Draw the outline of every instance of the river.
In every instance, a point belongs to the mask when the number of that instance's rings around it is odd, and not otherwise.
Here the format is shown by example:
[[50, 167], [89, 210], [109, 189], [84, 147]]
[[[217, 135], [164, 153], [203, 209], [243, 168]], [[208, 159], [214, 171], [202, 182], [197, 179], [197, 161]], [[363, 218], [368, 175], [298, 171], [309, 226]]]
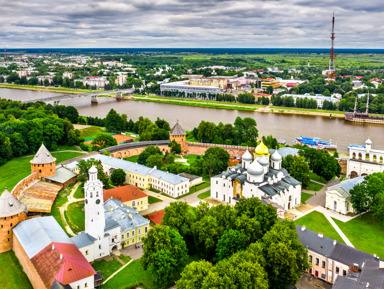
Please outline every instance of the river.
[[[259, 131], [259, 135], [272, 135], [277, 138], [284, 138], [291, 145], [295, 138], [299, 136], [314, 137], [319, 137], [323, 140], [328, 141], [330, 140], [338, 146], [338, 151], [343, 152], [347, 152], [347, 148], [349, 144], [363, 144], [368, 137], [373, 141], [372, 147], [376, 149], [384, 149], [384, 126], [355, 124], [350, 122], [345, 122], [344, 119], [313, 116], [275, 114], [271, 113], [262, 113], [247, 111], [230, 110], [207, 108], [183, 106], [159, 103], [132, 101], [127, 100], [117, 101], [112, 98], [98, 98], [99, 104], [91, 104], [89, 99], [78, 98], [60, 102], [64, 105], [72, 105], [76, 107], [81, 115], [97, 117], [105, 117], [109, 110], [113, 108], [119, 113], [127, 114], [128, 118], [136, 121], [139, 116], [147, 117], [154, 121], [158, 117], [162, 118], [168, 121], [171, 126], [178, 120], [184, 129], [190, 130], [197, 126], [201, 120], [209, 121], [218, 124], [219, 122], [228, 123], [233, 123], [236, 117], [251, 117], [256, 120]], [[0, 88], [0, 97], [16, 100], [30, 99], [53, 96], [57, 93], [22, 90], [6, 89]]]

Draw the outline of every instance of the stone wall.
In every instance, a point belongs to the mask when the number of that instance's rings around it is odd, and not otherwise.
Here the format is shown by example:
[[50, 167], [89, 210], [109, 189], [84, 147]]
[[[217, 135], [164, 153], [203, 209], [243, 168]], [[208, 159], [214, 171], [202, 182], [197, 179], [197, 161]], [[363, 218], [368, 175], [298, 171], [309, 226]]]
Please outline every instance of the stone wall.
[[13, 249], [17, 258], [19, 259], [19, 261], [27, 275], [33, 287], [33, 288], [46, 289], [50, 289], [45, 286], [45, 285], [43, 281], [26, 253], [20, 243], [16, 236], [13, 239]]
[[38, 173], [35, 172], [20, 181], [13, 189], [11, 193], [11, 194], [17, 198], [19, 198], [21, 193], [23, 192], [28, 185], [39, 178]]
[[0, 253], [7, 251], [12, 249], [13, 237], [13, 230], [12, 230], [17, 224], [26, 219], [26, 213], [24, 212], [19, 213], [19, 214], [12, 216], [0, 218], [1, 225], [0, 230]]
[[[116, 158], [126, 158], [132, 156], [138, 155], [143, 151], [144, 151], [146, 147], [137, 147], [135, 148], [131, 148], [123, 149], [120, 151], [114, 152], [110, 155]], [[169, 145], [155, 145], [160, 148], [160, 149], [164, 154], [167, 150], [169, 153], [170, 149], [168, 146]]]
[[[244, 154], [248, 147], [230, 145], [217, 144], [201, 143], [187, 142], [185, 148], [185, 153], [188, 154], [196, 154], [203, 155], [207, 149], [211, 148], [212, 147], [218, 147], [222, 148], [228, 152], [231, 156], [240, 155]], [[254, 151], [254, 148], [248, 148], [250, 152], [251, 151]]]

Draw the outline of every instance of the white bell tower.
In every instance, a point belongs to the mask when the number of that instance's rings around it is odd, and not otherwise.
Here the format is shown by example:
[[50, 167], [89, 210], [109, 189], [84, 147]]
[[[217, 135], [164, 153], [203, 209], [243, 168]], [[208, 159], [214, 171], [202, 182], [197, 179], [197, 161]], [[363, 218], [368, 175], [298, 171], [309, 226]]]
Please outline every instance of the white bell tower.
[[85, 232], [97, 239], [101, 241], [104, 237], [105, 221], [104, 211], [103, 192], [103, 185], [101, 181], [97, 179], [97, 170], [95, 166], [92, 166], [89, 170], [89, 180], [85, 183], [84, 187], [85, 197]]

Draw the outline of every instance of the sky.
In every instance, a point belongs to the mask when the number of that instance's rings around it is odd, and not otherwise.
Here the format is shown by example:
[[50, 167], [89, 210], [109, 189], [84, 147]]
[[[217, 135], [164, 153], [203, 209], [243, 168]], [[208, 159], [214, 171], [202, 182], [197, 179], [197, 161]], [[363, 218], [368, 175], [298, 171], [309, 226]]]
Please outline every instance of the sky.
[[333, 10], [336, 17], [336, 33], [335, 48], [384, 48], [384, 6], [382, 0], [278, 0], [270, 1], [248, 0], [231, 1], [217, 0], [199, 0], [195, 1], [183, 0], [108, 0], [104, 1], [90, 0], [35, 0], [31, 1], [19, 0], [0, 0], [0, 46], [11, 48], [183, 48], [301, 48], [328, 48], [330, 44], [330, 35], [332, 14]]

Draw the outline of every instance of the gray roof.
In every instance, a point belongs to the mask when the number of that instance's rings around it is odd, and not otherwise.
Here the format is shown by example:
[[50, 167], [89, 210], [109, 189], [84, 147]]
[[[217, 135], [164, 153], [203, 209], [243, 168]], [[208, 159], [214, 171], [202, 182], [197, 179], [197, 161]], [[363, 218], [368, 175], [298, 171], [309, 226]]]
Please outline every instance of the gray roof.
[[186, 135], [185, 131], [184, 130], [178, 122], [177, 122], [173, 128], [172, 129], [170, 133], [170, 135]]
[[56, 172], [54, 176], [46, 177], [44, 178], [62, 184], [73, 178], [77, 176], [76, 174], [69, 169], [64, 167], [60, 165], [56, 167]]
[[155, 169], [150, 174], [150, 175], [158, 178], [174, 185], [176, 185], [183, 182], [189, 182], [189, 179], [172, 173], [170, 173]]
[[[332, 289], [360, 289], [367, 288], [365, 284], [359, 281], [350, 279], [347, 277], [342, 276], [338, 276], [333, 286], [332, 285]], [[367, 287], [370, 289], [376, 289], [378, 288], [372, 287]]]
[[54, 158], [44, 145], [43, 143], [34, 157], [30, 162], [30, 163], [35, 164], [46, 164], [51, 163], [56, 161], [56, 158]]
[[[298, 149], [290, 147], [283, 147], [278, 149], [279, 154], [283, 157], [286, 157], [287, 155], [291, 155], [293, 156], [298, 155]], [[269, 149], [270, 154], [272, 155], [276, 150], [274, 149]]]
[[188, 178], [191, 182], [192, 181], [196, 179], [201, 178], [203, 177], [199, 176], [183, 172], [184, 173], [179, 173], [178, 175], [182, 177]]
[[374, 256], [365, 252], [359, 250], [344, 244], [337, 242], [335, 248], [329, 256], [333, 259], [337, 261], [339, 261], [347, 265], [352, 265], [356, 262], [360, 266], [368, 259], [374, 259]]
[[64, 285], [58, 281], [56, 279], [51, 286], [50, 289], [71, 289], [73, 288], [69, 285]]
[[171, 140], [154, 140], [156, 141], [151, 141], [135, 142], [127, 143], [109, 147], [107, 148], [103, 148], [103, 149], [99, 151], [102, 152], [105, 150], [109, 152], [114, 152], [130, 148], [142, 147], [146, 147], [150, 145], [166, 145], [171, 142], [169, 141]]
[[72, 237], [71, 240], [79, 249], [93, 244], [95, 240], [98, 240], [84, 231], [82, 232], [80, 232], [79, 235]]
[[18, 200], [5, 188], [5, 189], [1, 196], [0, 197], [0, 218], [16, 215], [22, 212], [27, 212], [27, 208], [25, 204], [24, 204]]
[[371, 287], [368, 288], [384, 288], [384, 270], [379, 268], [379, 260], [367, 259], [365, 262], [358, 280], [365, 283], [369, 283]]
[[[310, 250], [315, 252], [324, 256], [330, 256], [336, 245], [336, 244], [334, 245], [334, 240], [331, 239], [325, 236], [321, 237], [319, 237], [318, 233], [315, 232], [307, 229], [298, 225], [296, 225], [296, 231], [298, 235], [300, 242], [306, 247]], [[303, 228], [304, 230], [301, 229]]]
[[327, 188], [327, 191], [334, 190], [336, 190], [346, 197], [349, 197], [350, 195], [350, 190], [353, 189], [354, 186], [363, 182], [365, 178], [365, 176], [360, 176], [355, 178], [347, 180], [338, 184]]
[[106, 223], [109, 221], [117, 222], [120, 226], [122, 231], [130, 230], [140, 226], [147, 225], [149, 224], [149, 220], [148, 220], [143, 217], [135, 210], [133, 208], [126, 205], [120, 201], [115, 199], [108, 199], [104, 204]]
[[38, 253], [48, 245], [54, 242], [71, 244], [73, 243], [66, 234], [54, 218], [53, 216], [49, 216], [45, 217], [41, 217], [25, 220], [18, 224], [13, 230], [14, 233], [26, 253], [30, 259]]

